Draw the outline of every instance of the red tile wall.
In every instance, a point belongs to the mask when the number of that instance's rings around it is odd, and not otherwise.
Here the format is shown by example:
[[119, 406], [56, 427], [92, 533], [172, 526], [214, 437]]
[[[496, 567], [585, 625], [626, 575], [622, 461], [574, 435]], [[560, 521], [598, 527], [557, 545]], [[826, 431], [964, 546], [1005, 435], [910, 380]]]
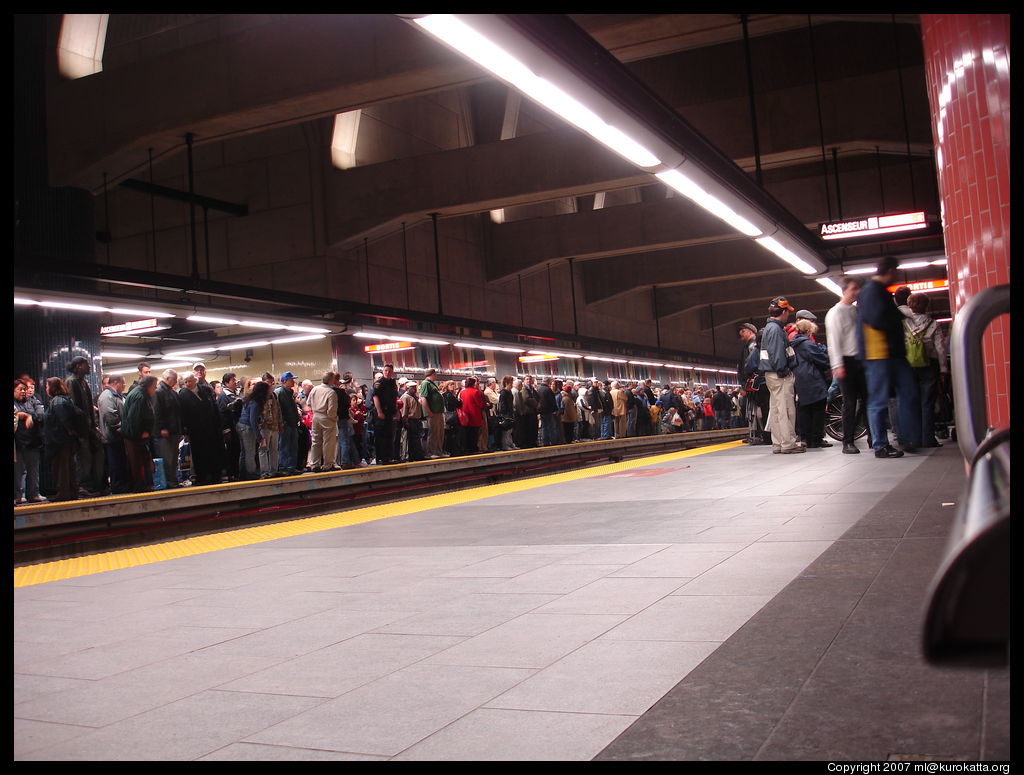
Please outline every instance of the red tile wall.
[[[935, 144], [953, 315], [975, 294], [990, 286], [1009, 283], [1010, 227], [1010, 18], [1008, 14], [921, 14], [927, 83]], [[983, 341], [989, 425], [997, 426], [1010, 424], [1009, 315], [994, 320]]]

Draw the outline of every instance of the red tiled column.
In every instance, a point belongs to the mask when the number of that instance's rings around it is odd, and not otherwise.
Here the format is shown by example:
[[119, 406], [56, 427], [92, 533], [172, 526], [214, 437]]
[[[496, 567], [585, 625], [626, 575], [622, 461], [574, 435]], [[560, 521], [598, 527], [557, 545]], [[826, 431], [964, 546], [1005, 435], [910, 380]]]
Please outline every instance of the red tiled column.
[[[943, 224], [954, 315], [975, 293], [991, 286], [1009, 283], [1010, 229], [1010, 23], [1009, 14], [921, 14], [926, 72], [943, 214]], [[1009, 424], [1010, 332], [1008, 315], [994, 321], [983, 342], [989, 423], [996, 426]]]
[[[922, 13], [921, 20], [925, 51], [925, 67], [934, 134], [953, 314], [980, 290], [1010, 282], [1010, 14], [997, 13]], [[1010, 424], [1010, 320], [1007, 314], [994, 320], [983, 341], [989, 425]]]

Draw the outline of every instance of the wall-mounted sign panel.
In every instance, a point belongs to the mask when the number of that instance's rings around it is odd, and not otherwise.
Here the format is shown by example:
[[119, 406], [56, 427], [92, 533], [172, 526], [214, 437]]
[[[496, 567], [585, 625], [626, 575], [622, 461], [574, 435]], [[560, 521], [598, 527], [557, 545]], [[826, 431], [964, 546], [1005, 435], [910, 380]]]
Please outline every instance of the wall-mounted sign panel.
[[137, 332], [143, 329], [154, 330], [158, 325], [158, 321], [154, 318], [141, 320], [129, 321], [123, 323], [105, 326], [101, 326], [100, 331], [100, 335], [111, 335]]
[[929, 280], [895, 284], [888, 287], [887, 289], [890, 293], [894, 293], [897, 289], [904, 286], [910, 289], [911, 293], [922, 293], [942, 291], [949, 289], [949, 283], [948, 279], [940, 279], [936, 280]]
[[389, 342], [385, 343], [368, 345], [364, 345], [364, 352], [371, 354], [373, 353], [390, 352], [415, 349], [415, 346], [410, 342]]
[[881, 216], [872, 216], [867, 218], [848, 221], [825, 223], [820, 224], [820, 237], [824, 240], [848, 239], [922, 229], [926, 229], [928, 225], [924, 211]]
[[528, 355], [526, 356], [521, 356], [517, 359], [522, 363], [530, 363], [554, 360], [557, 360], [558, 356], [550, 355]]

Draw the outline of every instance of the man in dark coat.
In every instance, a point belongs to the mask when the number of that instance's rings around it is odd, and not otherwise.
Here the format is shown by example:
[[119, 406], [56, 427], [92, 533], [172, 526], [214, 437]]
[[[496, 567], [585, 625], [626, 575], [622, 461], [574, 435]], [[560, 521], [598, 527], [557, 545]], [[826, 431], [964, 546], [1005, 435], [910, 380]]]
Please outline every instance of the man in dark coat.
[[[179, 392], [179, 401], [181, 406], [183, 430], [189, 439], [192, 459], [192, 466], [195, 483], [199, 485], [216, 484], [221, 481], [223, 450], [221, 423], [212, 388], [208, 384], [204, 386], [201, 381], [198, 368], [194, 368], [193, 373], [186, 377], [185, 385]], [[204, 376], [206, 371], [204, 366], [201, 371]]]
[[77, 438], [78, 446], [76, 452], [78, 468], [78, 485], [80, 494], [87, 497], [110, 493], [106, 484], [105, 463], [93, 393], [86, 377], [92, 372], [90, 361], [82, 356], [77, 356], [66, 366], [70, 376], [64, 380], [69, 400], [82, 412], [78, 419]]

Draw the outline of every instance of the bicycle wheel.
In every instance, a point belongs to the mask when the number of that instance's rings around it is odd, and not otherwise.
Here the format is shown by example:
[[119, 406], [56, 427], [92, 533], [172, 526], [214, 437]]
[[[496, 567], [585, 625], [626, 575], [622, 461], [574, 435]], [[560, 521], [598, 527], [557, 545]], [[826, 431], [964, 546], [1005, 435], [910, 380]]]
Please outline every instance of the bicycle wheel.
[[[825, 433], [833, 439], [842, 442], [843, 438], [843, 397], [841, 393], [837, 393], [834, 397], [828, 400], [826, 406]], [[855, 429], [854, 440], [860, 439], [866, 436], [868, 432], [866, 418], [862, 416], [858, 419]]]
[[843, 438], [843, 398], [841, 394], [837, 394], [826, 402], [825, 433], [834, 440], [842, 442]]

